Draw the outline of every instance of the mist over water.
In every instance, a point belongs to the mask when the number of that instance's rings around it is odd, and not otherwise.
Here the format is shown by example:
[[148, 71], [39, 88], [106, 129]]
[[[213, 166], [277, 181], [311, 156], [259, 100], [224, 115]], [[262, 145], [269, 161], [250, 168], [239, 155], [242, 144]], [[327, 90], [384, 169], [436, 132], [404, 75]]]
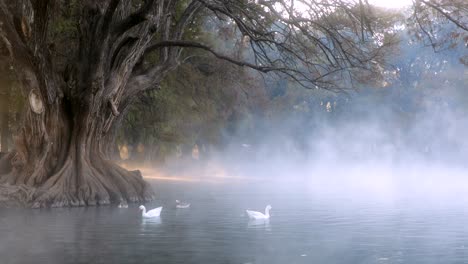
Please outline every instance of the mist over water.
[[[4, 263], [243, 263], [334, 263], [338, 264], [361, 263], [377, 264], [388, 263], [424, 264], [431, 263], [468, 263], [468, 181], [466, 175], [466, 119], [463, 114], [442, 111], [419, 113], [406, 123], [396, 122], [392, 113], [380, 110], [349, 118], [349, 111], [332, 119], [291, 115], [277, 122], [262, 123], [252, 132], [230, 136], [226, 146], [198, 159], [184, 160], [174, 157], [165, 168], [145, 166], [139, 168], [156, 191], [157, 200], [146, 205], [148, 209], [163, 206], [162, 216], [154, 220], [143, 220], [135, 204], [126, 209], [111, 207], [47, 209], [36, 210], [16, 209], [0, 209], [0, 253]], [[249, 221], [245, 209], [263, 211], [268, 203], [273, 206], [271, 219], [267, 221]], [[175, 199], [191, 203], [190, 209], [175, 209]]]
[[465, 110], [438, 107], [416, 113], [410, 118], [401, 118], [401, 113], [390, 113], [381, 107], [368, 107], [369, 111], [361, 116], [347, 117], [336, 117], [331, 121], [317, 118], [308, 120], [292, 115], [274, 124], [263, 125], [252, 134], [232, 137], [225, 149], [214, 153], [207, 159], [196, 161], [201, 171], [197, 171], [195, 167], [190, 167], [186, 174], [203, 175], [209, 178], [216, 174], [211, 167], [222, 168], [223, 174], [245, 180], [253, 184], [270, 183], [272, 188], [283, 188], [287, 186], [307, 186], [310, 193], [333, 196], [347, 196], [355, 199], [387, 201], [406, 199], [423, 204], [430, 200], [439, 203], [462, 204], [467, 201], [468, 181], [466, 175], [468, 152], [468, 147], [465, 135], [468, 130], [468, 121]]
[[[165, 168], [142, 167], [142, 172], [158, 194], [156, 201], [146, 204], [147, 208], [164, 207], [160, 219], [143, 220], [135, 204], [126, 209], [110, 207], [46, 209], [37, 210], [17, 209], [0, 209], [0, 251], [3, 263], [226, 263], [252, 264], [257, 263], [334, 263], [338, 264], [361, 263], [377, 264], [388, 263], [424, 264], [431, 263], [468, 263], [468, 195], [468, 184], [465, 165], [461, 162], [463, 151], [451, 152], [449, 147], [443, 148], [445, 152], [429, 154], [423, 149], [396, 144], [384, 129], [377, 123], [358, 122], [333, 128], [328, 126], [307, 136], [296, 134], [291, 118], [283, 123], [289, 127], [278, 126], [268, 134], [252, 135], [257, 141], [247, 137], [232, 138], [231, 142], [224, 150], [213, 153], [210, 157], [189, 161], [174, 160]], [[251, 221], [246, 217], [245, 209], [263, 211], [267, 203], [273, 206], [271, 219], [267, 221]], [[190, 209], [175, 209], [175, 199], [192, 203]], [[434, 146], [443, 146], [434, 136], [434, 141], [423, 142]], [[464, 142], [460, 132], [457, 144]]]
[[[142, 220], [136, 204], [127, 209], [111, 207], [47, 209], [38, 210], [0, 209], [0, 251], [3, 263], [229, 263], [379, 263], [466, 263], [468, 259], [468, 210], [455, 200], [425, 199], [436, 196], [424, 194], [418, 200], [413, 195], [410, 200], [390, 192], [378, 192], [372, 183], [349, 185], [355, 181], [347, 181], [343, 183], [316, 181], [302, 182], [283, 178], [279, 180], [254, 179], [244, 180], [226, 178], [221, 181], [178, 181], [150, 180], [158, 194], [158, 200], [145, 205], [150, 209], [162, 205], [164, 209], [159, 219]], [[273, 206], [271, 219], [267, 221], [251, 221], [247, 219], [244, 209], [263, 210], [267, 203]], [[175, 199], [192, 202], [190, 210], [175, 209]]]

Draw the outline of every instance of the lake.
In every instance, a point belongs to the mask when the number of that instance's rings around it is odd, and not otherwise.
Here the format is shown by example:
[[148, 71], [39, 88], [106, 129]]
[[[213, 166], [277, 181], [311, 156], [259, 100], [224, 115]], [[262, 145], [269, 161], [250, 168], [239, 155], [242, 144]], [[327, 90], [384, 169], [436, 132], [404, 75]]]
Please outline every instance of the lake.
[[[136, 204], [127, 209], [111, 207], [45, 209], [36, 210], [16, 209], [0, 209], [0, 262], [5, 264], [24, 263], [227, 263], [251, 264], [260, 263], [323, 263], [329, 264], [374, 263], [378, 264], [391, 263], [425, 264], [434, 263], [468, 263], [468, 207], [464, 200], [429, 198], [423, 195], [395, 195], [390, 199], [369, 195], [354, 196], [342, 191], [313, 191], [320, 189], [296, 182], [247, 182], [243, 181], [214, 182], [152, 181], [159, 199], [146, 205], [149, 209], [162, 205], [164, 209], [159, 220], [143, 220]], [[267, 222], [252, 222], [246, 218], [245, 209], [263, 211], [267, 203], [272, 205], [272, 218]], [[190, 209], [175, 209], [175, 198], [192, 203]]]

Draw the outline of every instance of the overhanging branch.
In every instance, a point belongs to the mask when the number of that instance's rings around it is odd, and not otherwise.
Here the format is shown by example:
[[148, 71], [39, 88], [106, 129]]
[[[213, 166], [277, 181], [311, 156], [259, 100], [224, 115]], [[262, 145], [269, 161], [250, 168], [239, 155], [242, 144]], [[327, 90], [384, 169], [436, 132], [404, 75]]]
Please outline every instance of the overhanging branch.
[[[241, 67], [247, 67], [263, 73], [268, 73], [273, 72], [277, 74], [281, 74], [290, 78], [304, 88], [311, 89], [318, 87], [328, 90], [339, 90], [328, 80], [326, 78], [341, 71], [357, 68], [353, 66], [345, 66], [327, 70], [327, 73], [322, 74], [304, 71], [292, 67], [280, 66], [277, 67], [272, 65], [262, 66], [244, 61], [238, 60], [224, 54], [219, 53], [212, 48], [204, 44], [198, 42], [181, 40], [179, 41], [163, 41], [153, 44], [145, 52], [150, 52], [161, 48], [170, 47], [195, 48], [207, 51], [217, 58]], [[144, 77], [153, 75], [153, 70], [150, 70], [136, 78], [135, 80], [140, 79], [141, 85], [143, 87], [151, 87], [147, 85], [142, 85], [143, 82], [147, 82], [152, 78]]]
[[108, 31], [110, 28], [112, 19], [115, 12], [120, 2], [120, 0], [111, 0], [111, 1], [109, 4], [105, 14], [104, 17], [102, 28], [103, 35], [107, 35]]
[[459, 21], [443, 10], [438, 6], [430, 1], [421, 0], [421, 2], [428, 6], [432, 8], [442, 15], [448, 20], [455, 24], [458, 27], [466, 31], [468, 31], [468, 26], [464, 25]]
[[208, 46], [198, 42], [190, 41], [185, 41], [182, 40], [178, 41], [164, 41], [158, 42], [152, 45], [147, 48], [146, 53], [162, 48], [169, 47], [195, 48], [204, 50], [210, 53], [219, 59], [227, 61], [238, 66], [251, 68], [261, 72], [265, 73], [277, 70], [284, 70], [284, 68], [279, 68], [268, 66], [261, 66], [243, 61], [241, 61], [220, 53], [216, 51], [212, 48]]

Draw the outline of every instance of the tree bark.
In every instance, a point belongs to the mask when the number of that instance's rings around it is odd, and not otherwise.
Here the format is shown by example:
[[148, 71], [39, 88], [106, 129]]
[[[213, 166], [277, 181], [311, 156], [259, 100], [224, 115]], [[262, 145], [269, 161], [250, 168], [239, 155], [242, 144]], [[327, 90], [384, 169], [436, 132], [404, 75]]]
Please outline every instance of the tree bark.
[[0, 94], [0, 153], [7, 153], [9, 149], [10, 130], [9, 127], [10, 98], [12, 81], [8, 75], [10, 73], [5, 69], [0, 69], [0, 75], [5, 75], [0, 78], [0, 87], [3, 91]]
[[0, 152], [3, 153], [7, 153], [9, 149], [8, 142], [10, 137], [9, 128], [9, 93], [8, 93], [3, 97], [5, 98], [0, 98]]
[[1, 143], [0, 141], [1, 147], [0, 152], [5, 153], [7, 153], [9, 150], [9, 146], [8, 142], [10, 137], [9, 128], [9, 117], [8, 112], [2, 112], [0, 117], [0, 121], [1, 125], [0, 131]]

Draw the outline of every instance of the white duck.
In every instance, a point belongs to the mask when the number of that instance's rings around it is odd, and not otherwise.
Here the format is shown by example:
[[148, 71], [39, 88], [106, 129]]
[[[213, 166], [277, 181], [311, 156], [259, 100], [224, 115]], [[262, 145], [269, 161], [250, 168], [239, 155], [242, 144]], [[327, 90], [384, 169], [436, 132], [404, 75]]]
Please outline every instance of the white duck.
[[187, 203], [181, 202], [178, 200], [176, 200], [177, 206], [176, 204], [176, 208], [183, 209], [189, 208], [190, 207], [190, 203]]
[[267, 205], [265, 209], [265, 214], [264, 214], [260, 212], [247, 210], [246, 211], [250, 219], [269, 219], [270, 217], [270, 210], [272, 209], [271, 205]]
[[162, 207], [160, 207], [150, 210], [147, 213], [145, 206], [141, 205], [140, 204], [139, 209], [142, 210], [142, 217], [145, 218], [152, 218], [159, 217], [161, 213]]
[[120, 203], [118, 206], [118, 208], [128, 208], [128, 204], [124, 203]]

